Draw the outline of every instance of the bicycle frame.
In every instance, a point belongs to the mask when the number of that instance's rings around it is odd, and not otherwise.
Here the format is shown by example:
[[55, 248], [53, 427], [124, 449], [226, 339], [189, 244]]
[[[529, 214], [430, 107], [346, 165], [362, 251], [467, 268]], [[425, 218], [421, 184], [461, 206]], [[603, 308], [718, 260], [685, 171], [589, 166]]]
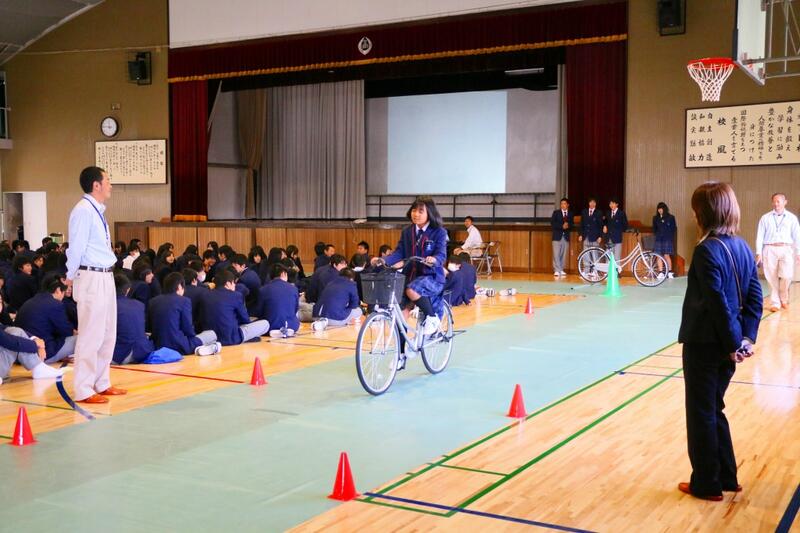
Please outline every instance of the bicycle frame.
[[412, 328], [406, 321], [399, 303], [397, 303], [393, 294], [392, 302], [389, 306], [385, 308], [375, 304], [375, 311], [380, 312], [384, 311], [389, 312], [392, 318], [391, 327], [392, 332], [399, 332], [406, 343], [406, 347], [414, 352], [419, 352], [428, 345], [422, 344], [423, 336], [421, 330], [422, 323], [419, 320], [415, 329], [415, 335], [413, 339], [408, 337], [408, 331]]

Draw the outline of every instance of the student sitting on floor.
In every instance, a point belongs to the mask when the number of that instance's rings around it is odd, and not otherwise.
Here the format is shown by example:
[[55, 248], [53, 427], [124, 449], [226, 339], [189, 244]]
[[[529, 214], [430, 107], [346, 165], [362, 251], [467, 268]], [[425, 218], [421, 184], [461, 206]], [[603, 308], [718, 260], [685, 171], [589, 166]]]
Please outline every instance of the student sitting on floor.
[[365, 241], [360, 241], [357, 246], [356, 253], [352, 256], [350, 264], [351, 264], [351, 267], [355, 266], [355, 262], [357, 257], [362, 257], [364, 265], [369, 264], [371, 258], [369, 254], [369, 244]]
[[34, 297], [38, 291], [38, 285], [36, 279], [32, 274], [32, 262], [26, 255], [19, 255], [13, 259], [13, 273], [10, 279], [6, 280], [5, 290], [10, 312], [16, 312], [28, 300]]
[[260, 308], [259, 301], [259, 292], [262, 284], [258, 274], [253, 270], [248, 267], [247, 257], [242, 254], [235, 254], [231, 260], [232, 266], [238, 276], [237, 284], [241, 285], [247, 288], [248, 292], [245, 296], [245, 304], [247, 309], [251, 316], [256, 316]]
[[[156, 295], [153, 287], [156, 282], [152, 269], [148, 261], [140, 258], [134, 267], [132, 277], [130, 297], [143, 303], [146, 309], [150, 299]], [[160, 286], [158, 291], [160, 294]]]
[[175, 256], [173, 251], [168, 249], [164, 251], [157, 261], [157, 265], [154, 269], [154, 277], [158, 280], [159, 286], [163, 286], [163, 281], [168, 274], [177, 271], [177, 265]]
[[305, 294], [305, 300], [309, 303], [314, 303], [317, 299], [329, 281], [337, 277], [340, 271], [348, 266], [346, 260], [343, 255], [335, 254], [330, 259], [328, 265], [321, 268], [316, 269], [310, 280], [308, 289]]
[[453, 307], [460, 305], [470, 303], [465, 300], [464, 275], [461, 270], [461, 258], [457, 255], [450, 255], [446, 267], [446, 279], [443, 291], [443, 297]]
[[212, 330], [216, 333], [218, 341], [224, 346], [240, 344], [259, 337], [269, 332], [269, 323], [265, 320], [257, 320], [251, 323], [241, 294], [237, 293], [233, 274], [226, 270], [222, 270], [214, 279], [215, 289], [205, 293], [201, 301], [203, 325], [205, 330]]
[[155, 348], [152, 342], [145, 334], [145, 307], [140, 301], [127, 297], [131, 287], [130, 280], [124, 274], [115, 274], [114, 279], [117, 298], [117, 328], [116, 341], [112, 360], [114, 364], [137, 364], [143, 362]]
[[318, 266], [324, 266], [328, 263], [328, 259], [325, 255], [326, 244], [320, 241], [314, 245], [314, 249], [315, 255], [313, 264], [314, 266], [312, 272], [318, 268]]
[[59, 274], [55, 273], [48, 275], [43, 282], [42, 291], [25, 303], [19, 310], [15, 319], [15, 325], [30, 334], [44, 340], [47, 358], [45, 363], [54, 363], [73, 355], [75, 350], [76, 337], [74, 328], [67, 318], [66, 309], [62, 303], [67, 287], [62, 281]]
[[265, 319], [270, 325], [271, 330], [279, 330], [285, 326], [295, 332], [299, 329], [300, 325], [297, 315], [299, 307], [299, 297], [297, 287], [289, 282], [289, 272], [283, 264], [274, 264], [270, 275], [271, 279], [260, 290], [260, 308], [256, 316]]
[[195, 330], [201, 329], [202, 321], [202, 307], [201, 302], [204, 295], [209, 289], [201, 280], [202, 276], [204, 280], [205, 272], [202, 271], [202, 265], [194, 264], [195, 267], [200, 267], [200, 272], [190, 265], [194, 263], [190, 263], [189, 267], [183, 269], [182, 274], [184, 278], [184, 297], [188, 298], [192, 304], [192, 311], [193, 323]]
[[153, 341], [155, 345], [172, 349], [182, 354], [211, 355], [218, 353], [221, 348], [214, 331], [208, 330], [196, 334], [192, 320], [192, 305], [190, 300], [184, 297], [184, 279], [182, 273], [170, 273], [165, 279], [164, 292], [150, 301], [148, 312], [148, 318]]
[[132, 241], [128, 247], [127, 254], [122, 260], [122, 269], [129, 271], [132, 271], [134, 261], [140, 257], [141, 252], [139, 246], [139, 242]]
[[223, 245], [219, 247], [217, 254], [217, 261], [213, 268], [211, 272], [213, 277], [215, 277], [217, 273], [227, 269], [230, 267], [230, 260], [235, 254], [234, 250], [229, 245]]
[[363, 316], [355, 282], [355, 272], [351, 269], [345, 268], [333, 279], [326, 285], [313, 309], [313, 319], [326, 318], [329, 325], [338, 326], [345, 325]]
[[459, 256], [461, 260], [461, 271], [463, 272], [464, 282], [464, 295], [465, 303], [469, 304], [474, 299], [476, 295], [477, 277], [477, 273], [476, 269], [472, 263], [470, 253], [462, 252]]
[[323, 254], [316, 257], [314, 266], [316, 271], [317, 269], [325, 267], [330, 261], [330, 258], [336, 254], [336, 247], [332, 244], [326, 244], [323, 249]]
[[[43, 362], [46, 357], [45, 344], [43, 340], [36, 337], [29, 336], [24, 330], [18, 327], [0, 327], [0, 385], [8, 376], [11, 368], [16, 361], [32, 373], [33, 379], [57, 378], [63, 375], [63, 369], [52, 368]], [[0, 298], [0, 314], [4, 308], [2, 298]]]

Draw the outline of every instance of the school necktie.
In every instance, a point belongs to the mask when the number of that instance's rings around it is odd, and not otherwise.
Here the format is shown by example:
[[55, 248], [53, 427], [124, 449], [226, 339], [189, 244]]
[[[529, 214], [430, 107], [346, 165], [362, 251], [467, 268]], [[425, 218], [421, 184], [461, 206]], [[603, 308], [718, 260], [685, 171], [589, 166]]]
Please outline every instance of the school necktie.
[[590, 209], [589, 212], [589, 213], [590, 218], [593, 214], [593, 209]]

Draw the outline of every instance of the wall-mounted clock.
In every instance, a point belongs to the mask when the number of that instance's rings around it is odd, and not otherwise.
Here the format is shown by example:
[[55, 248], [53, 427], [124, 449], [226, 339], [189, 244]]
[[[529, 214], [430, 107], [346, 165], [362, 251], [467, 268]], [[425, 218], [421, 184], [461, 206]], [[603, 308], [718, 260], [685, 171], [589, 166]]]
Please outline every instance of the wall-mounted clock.
[[118, 120], [114, 117], [108, 116], [102, 119], [100, 126], [101, 133], [108, 138], [113, 138], [119, 133], [120, 127]]

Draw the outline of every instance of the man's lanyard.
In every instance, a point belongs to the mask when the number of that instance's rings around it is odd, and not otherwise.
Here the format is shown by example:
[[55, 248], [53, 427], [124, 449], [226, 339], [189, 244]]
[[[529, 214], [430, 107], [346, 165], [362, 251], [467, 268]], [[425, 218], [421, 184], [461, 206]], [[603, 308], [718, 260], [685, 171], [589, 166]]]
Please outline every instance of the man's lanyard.
[[[779, 215], [773, 212], [773, 219], [775, 224], [776, 230], [776, 232], [780, 232], [782, 226], [786, 218], [786, 213], [784, 212], [783, 214]], [[778, 220], [778, 216], [782, 217], [780, 223], [778, 223], [777, 218]]]
[[110, 235], [108, 225], [104, 217], [90, 199], [84, 196], [83, 199], [87, 201], [92, 207], [101, 219], [102, 223], [103, 223], [107, 238], [107, 241], [110, 246], [111, 242]]

